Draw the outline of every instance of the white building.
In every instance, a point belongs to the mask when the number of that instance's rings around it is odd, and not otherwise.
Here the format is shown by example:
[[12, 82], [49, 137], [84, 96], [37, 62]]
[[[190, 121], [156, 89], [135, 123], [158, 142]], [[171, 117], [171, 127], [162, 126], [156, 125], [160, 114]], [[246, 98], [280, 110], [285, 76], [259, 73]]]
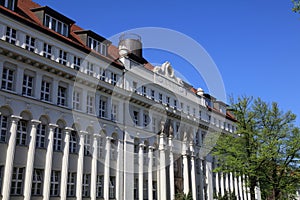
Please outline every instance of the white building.
[[205, 138], [215, 132], [234, 132], [235, 126], [233, 117], [226, 111], [226, 105], [200, 90], [195, 89], [175, 76], [171, 65], [167, 62], [155, 68], [142, 57], [141, 38], [135, 35], [123, 35], [120, 39], [119, 48], [95, 32], [78, 27], [74, 21], [48, 7], [42, 7], [29, 0], [0, 0], [0, 153], [0, 184], [2, 200], [15, 199], [46, 199], [116, 199], [121, 200], [142, 199], [173, 199], [177, 192], [192, 193], [194, 199], [212, 199], [215, 193], [235, 192], [239, 199], [249, 199], [243, 177], [235, 177], [231, 174], [213, 173], [213, 168], [217, 165], [214, 158], [209, 155], [211, 145], [206, 145]]

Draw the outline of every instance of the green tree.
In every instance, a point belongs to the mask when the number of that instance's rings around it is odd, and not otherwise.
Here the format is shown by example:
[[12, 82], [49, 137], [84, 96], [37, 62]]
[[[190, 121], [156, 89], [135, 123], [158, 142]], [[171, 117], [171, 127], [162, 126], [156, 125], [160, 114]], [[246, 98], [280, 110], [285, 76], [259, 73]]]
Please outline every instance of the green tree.
[[181, 193], [177, 193], [175, 196], [175, 200], [193, 200], [192, 194], [190, 192], [187, 194]]
[[292, 0], [292, 1], [294, 5], [292, 9], [294, 12], [300, 13], [300, 0]]
[[215, 147], [213, 153], [218, 159], [220, 164], [216, 171], [231, 172], [235, 172], [237, 176], [245, 175], [246, 181], [250, 190], [251, 200], [255, 200], [255, 187], [259, 184], [262, 194], [263, 199], [292, 199], [300, 185], [299, 182], [300, 178], [298, 169], [300, 157], [300, 131], [293, 124], [296, 117], [291, 111], [285, 112], [281, 111], [276, 102], [270, 105], [258, 98], [254, 100], [252, 97], [239, 97], [236, 103], [233, 99], [231, 109], [237, 120], [237, 131], [233, 134], [221, 134]]

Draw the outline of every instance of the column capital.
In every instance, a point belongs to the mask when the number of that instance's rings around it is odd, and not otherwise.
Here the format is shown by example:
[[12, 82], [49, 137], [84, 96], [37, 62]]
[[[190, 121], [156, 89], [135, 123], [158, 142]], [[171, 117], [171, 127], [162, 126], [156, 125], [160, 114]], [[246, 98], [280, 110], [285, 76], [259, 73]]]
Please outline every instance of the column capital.
[[74, 131], [74, 129], [70, 127], [65, 127], [65, 131], [72, 132], [70, 131]]
[[152, 146], [150, 146], [148, 147], [149, 151], [151, 150], [152, 151], [156, 148]]
[[58, 126], [59, 125], [50, 123], [49, 126], [50, 129], [54, 129], [58, 127]]
[[93, 136], [94, 139], [100, 138], [102, 136], [98, 133], [94, 133]]
[[106, 139], [108, 141], [110, 141], [114, 139], [115, 138], [113, 138], [109, 136], [107, 136]]
[[14, 115], [11, 115], [11, 118], [13, 122], [17, 122], [22, 119], [22, 117]]
[[84, 136], [88, 134], [88, 132], [86, 131], [79, 131], [79, 135], [82, 136]]
[[31, 124], [35, 126], [41, 123], [41, 121], [37, 120], [33, 120], [35, 119], [31, 120]]
[[138, 145], [140, 146], [139, 147], [140, 149], [145, 147], [146, 145], [142, 143]]

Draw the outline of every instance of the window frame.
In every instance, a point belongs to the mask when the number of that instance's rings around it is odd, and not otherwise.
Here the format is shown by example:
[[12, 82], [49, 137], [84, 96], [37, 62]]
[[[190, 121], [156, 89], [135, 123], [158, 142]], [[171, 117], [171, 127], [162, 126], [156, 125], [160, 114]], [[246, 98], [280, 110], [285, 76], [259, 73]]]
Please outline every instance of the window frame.
[[5, 41], [11, 44], [16, 45], [17, 39], [17, 33], [16, 29], [10, 28], [12, 27], [7, 26], [6, 28], [5, 37]]
[[2, 74], [1, 89], [3, 89], [9, 91], [14, 91], [15, 86], [14, 84], [15, 80], [15, 76], [16, 70], [9, 67], [4, 66], [3, 69]]

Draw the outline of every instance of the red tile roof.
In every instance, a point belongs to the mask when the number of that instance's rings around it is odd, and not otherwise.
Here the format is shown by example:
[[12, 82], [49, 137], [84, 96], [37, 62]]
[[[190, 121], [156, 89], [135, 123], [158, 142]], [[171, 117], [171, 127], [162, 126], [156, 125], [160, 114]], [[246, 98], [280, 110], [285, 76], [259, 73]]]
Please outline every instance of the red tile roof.
[[[87, 53], [91, 52], [105, 59], [109, 62], [119, 67], [124, 68], [123, 64], [119, 60], [119, 51], [117, 47], [111, 44], [108, 47], [108, 54], [109, 55], [105, 56], [88, 48], [75, 32], [78, 31], [84, 31], [84, 29], [79, 26], [75, 24], [71, 24], [69, 37], [66, 37], [44, 26], [42, 22], [38, 18], [31, 9], [41, 8], [42, 6], [36, 3], [31, 0], [18, 0], [17, 7], [14, 12], [0, 5], [0, 10], [4, 11], [10, 15], [18, 19], [30, 24], [41, 31], [43, 31], [54, 36], [59, 39], [64, 41], [79, 48]], [[153, 71], [154, 66], [145, 59], [143, 58], [139, 58], [144, 65], [146, 69]], [[225, 116], [232, 120], [235, 120], [234, 116], [233, 116], [228, 112]], [[190, 91], [196, 94], [198, 89], [190, 86]], [[134, 57], [134, 55], [129, 55]], [[219, 112], [214, 109], [214, 111]]]

